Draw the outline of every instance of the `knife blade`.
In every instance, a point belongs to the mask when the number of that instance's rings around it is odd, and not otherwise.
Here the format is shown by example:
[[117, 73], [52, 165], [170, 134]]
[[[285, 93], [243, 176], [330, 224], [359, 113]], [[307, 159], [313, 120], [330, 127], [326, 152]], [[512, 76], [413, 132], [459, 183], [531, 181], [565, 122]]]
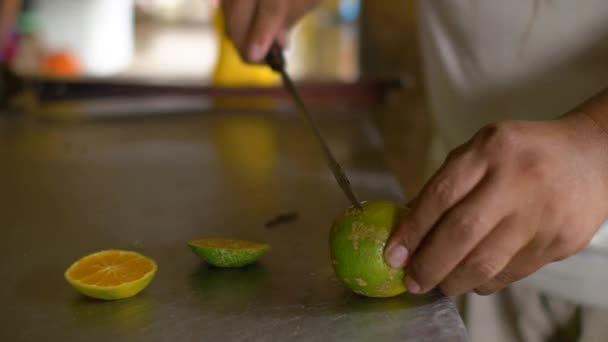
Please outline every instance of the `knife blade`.
[[300, 112], [312, 130], [320, 146], [326, 161], [333, 175], [341, 189], [353, 206], [355, 208], [362, 210], [360, 202], [352, 187], [350, 182], [343, 169], [332, 153], [326, 141], [323, 137], [317, 125], [287, 72], [285, 68], [286, 64], [281, 48], [275, 41], [272, 45], [264, 61], [276, 72], [280, 74], [285, 88], [298, 108]]

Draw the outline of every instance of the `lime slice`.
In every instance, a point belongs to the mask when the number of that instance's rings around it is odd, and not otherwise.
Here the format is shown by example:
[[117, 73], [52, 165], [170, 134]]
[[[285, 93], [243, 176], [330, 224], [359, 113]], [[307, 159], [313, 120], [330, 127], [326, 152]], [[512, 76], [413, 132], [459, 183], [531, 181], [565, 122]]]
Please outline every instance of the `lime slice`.
[[118, 250], [106, 250], [83, 257], [71, 265], [66, 271], [64, 275], [69, 284], [81, 293], [90, 297], [107, 300], [111, 300], [127, 298], [135, 295], [147, 287], [157, 271], [157, 265], [153, 260], [135, 252]]
[[269, 250], [270, 246], [266, 244], [242, 240], [224, 239], [201, 239], [188, 242], [188, 245], [192, 248], [193, 252], [209, 264], [219, 267], [241, 267], [255, 262]]

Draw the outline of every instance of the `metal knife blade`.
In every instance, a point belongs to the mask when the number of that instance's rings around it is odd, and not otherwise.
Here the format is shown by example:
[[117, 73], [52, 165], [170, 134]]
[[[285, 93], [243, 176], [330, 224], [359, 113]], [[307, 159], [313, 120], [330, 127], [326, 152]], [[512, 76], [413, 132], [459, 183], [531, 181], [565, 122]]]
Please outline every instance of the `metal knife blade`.
[[266, 56], [265, 61], [272, 69], [280, 74], [284, 85], [286, 89], [299, 109], [299, 110], [311, 128], [320, 146], [330, 169], [343, 192], [352, 204], [354, 208], [362, 209], [359, 199], [353, 190], [351, 184], [344, 171], [333, 155], [315, 122], [298, 92], [294, 84], [285, 69], [285, 60], [281, 48], [278, 44], [274, 43]]

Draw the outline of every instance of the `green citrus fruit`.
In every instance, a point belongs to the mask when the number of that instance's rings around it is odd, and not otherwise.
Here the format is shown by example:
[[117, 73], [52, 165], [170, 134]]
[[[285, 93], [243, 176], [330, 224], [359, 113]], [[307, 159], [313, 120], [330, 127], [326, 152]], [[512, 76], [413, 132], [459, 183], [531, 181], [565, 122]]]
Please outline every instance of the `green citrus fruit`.
[[335, 272], [344, 284], [356, 293], [371, 297], [389, 297], [398, 295], [406, 291], [404, 284], [405, 271], [401, 269], [393, 269], [385, 262], [383, 254], [386, 242], [399, 217], [406, 209], [391, 202], [385, 201], [370, 201], [362, 203], [363, 210], [350, 208], [341, 216], [336, 219], [330, 232], [330, 245], [332, 261]]
[[188, 242], [188, 245], [192, 248], [193, 252], [209, 264], [219, 267], [241, 267], [252, 263], [256, 261], [266, 253], [271, 247], [266, 244], [248, 241], [227, 239], [201, 239]]
[[84, 257], [73, 263], [66, 271], [64, 275], [69, 284], [83, 294], [95, 298], [109, 300], [127, 298], [135, 295], [144, 289], [150, 283], [157, 271], [157, 266], [154, 261], [136, 252], [117, 250], [108, 250], [95, 253]]

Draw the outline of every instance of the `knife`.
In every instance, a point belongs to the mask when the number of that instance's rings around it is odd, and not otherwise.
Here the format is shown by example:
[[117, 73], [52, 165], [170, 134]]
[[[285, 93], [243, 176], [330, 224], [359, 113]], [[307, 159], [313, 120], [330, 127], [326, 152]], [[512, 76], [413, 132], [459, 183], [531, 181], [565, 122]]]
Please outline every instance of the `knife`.
[[303, 101], [290, 77], [287, 73], [285, 67], [286, 63], [280, 46], [274, 42], [265, 58], [265, 62], [276, 72], [280, 74], [285, 88], [298, 108], [300, 112], [311, 128], [322, 150], [325, 159], [338, 184], [355, 209], [363, 210], [358, 198], [353, 190], [349, 180], [344, 171], [333, 155], [314, 120]]

